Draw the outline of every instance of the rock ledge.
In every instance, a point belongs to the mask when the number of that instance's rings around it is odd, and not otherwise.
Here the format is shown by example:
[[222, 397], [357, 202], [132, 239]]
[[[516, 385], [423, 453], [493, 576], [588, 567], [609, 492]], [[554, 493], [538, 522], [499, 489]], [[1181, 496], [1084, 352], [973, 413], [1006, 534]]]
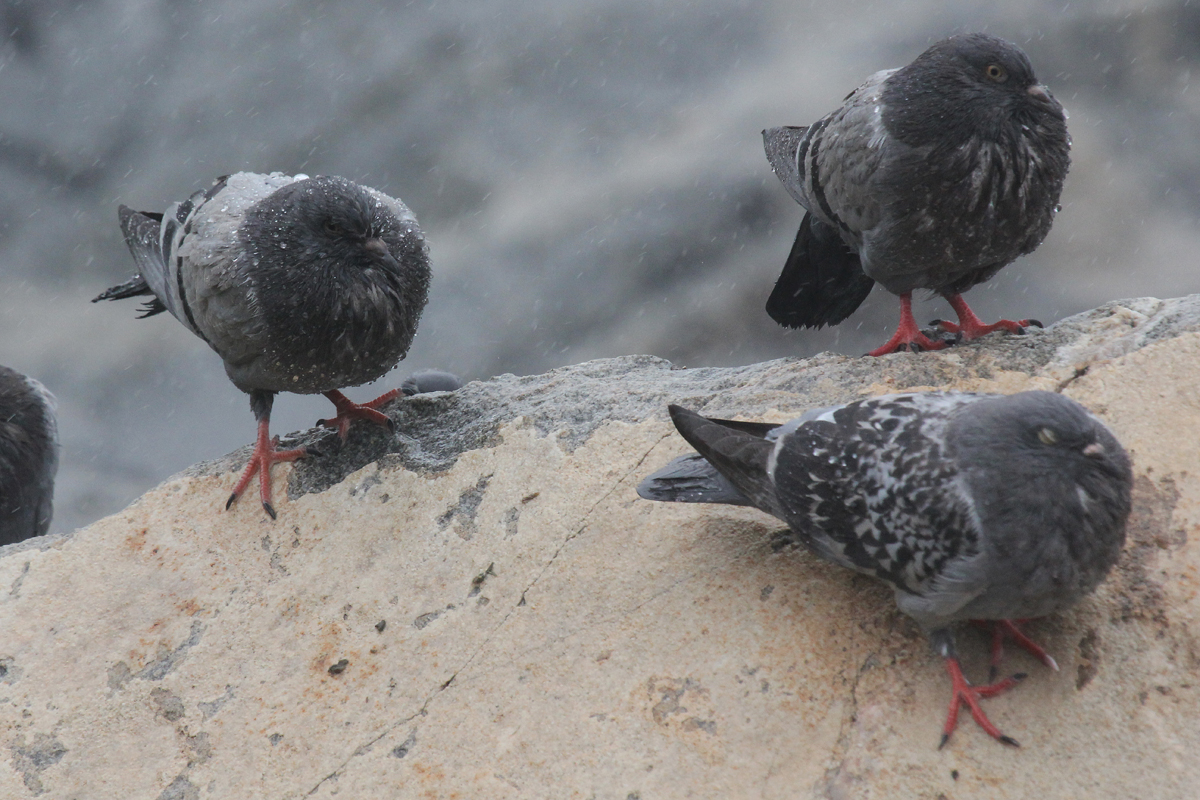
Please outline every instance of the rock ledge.
[[[327, 455], [294, 465], [274, 523], [252, 502], [221, 511], [244, 450], [165, 482], [125, 510], [73, 534], [34, 540], [1, 549], [0, 715], [6, 728], [0, 794], [5, 797], [361, 797], [616, 798], [973, 797], [1002, 785], [1012, 797], [1189, 798], [1200, 783], [1200, 560], [1194, 542], [1200, 521], [1200, 407], [1195, 376], [1200, 357], [1200, 297], [1119, 301], [1022, 337], [998, 336], [940, 353], [864, 359], [827, 355], [726, 369], [679, 369], [651, 356], [594, 361], [531, 377], [501, 376], [454, 392], [408, 398], [390, 407], [400, 435], [357, 426], [341, 449], [313, 430], [292, 438], [322, 443]], [[782, 420], [809, 408], [869, 394], [935, 388], [1011, 392], [1035, 387], [1066, 392], [1105, 418], [1128, 448], [1136, 466], [1135, 508], [1125, 555], [1108, 583], [1071, 613], [1032, 625], [1063, 668], [1055, 675], [1015, 651], [1008, 664], [1032, 675], [1020, 688], [988, 702], [991, 718], [1025, 745], [1018, 750], [998, 746], [968, 722], [942, 751], [935, 750], [948, 694], [941, 665], [883, 587], [799, 552], [771, 550], [775, 521], [749, 509], [646, 503], [633, 493], [638, 479], [686, 449], [665, 418], [668, 400], [715, 414]], [[961, 643], [969, 673], [985, 675], [986, 643], [965, 634]]]

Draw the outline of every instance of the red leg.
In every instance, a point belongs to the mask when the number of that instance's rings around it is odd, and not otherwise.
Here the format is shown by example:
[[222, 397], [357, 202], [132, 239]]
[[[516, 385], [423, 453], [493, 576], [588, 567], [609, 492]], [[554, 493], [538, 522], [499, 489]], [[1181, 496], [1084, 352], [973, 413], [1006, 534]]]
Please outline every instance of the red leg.
[[1052, 670], [1059, 671], [1058, 663], [1044, 649], [1023, 633], [1019, 626], [1029, 621], [1028, 619], [1018, 619], [1016, 620], [971, 620], [975, 625], [989, 628], [992, 636], [989, 679], [994, 681], [1004, 654], [1004, 641], [1006, 637], [1010, 638]]
[[260, 496], [264, 510], [273, 519], [278, 518], [271, 504], [271, 491], [270, 466], [277, 461], [292, 461], [307, 455], [305, 448], [281, 451], [276, 449], [278, 437], [271, 439], [269, 432], [269, 413], [258, 421], [258, 433], [255, 448], [247, 464], [226, 505], [227, 511], [247, 487], [255, 474], [259, 474]]
[[1023, 334], [1026, 328], [1032, 326], [1043, 327], [1039, 321], [1030, 319], [1015, 321], [1002, 319], [991, 325], [985, 325], [968, 306], [962, 295], [955, 293], [946, 298], [960, 319], [958, 324], [936, 319], [932, 324], [949, 333], [961, 334], [962, 341], [969, 341], [998, 330], [1003, 330], [1016, 334]]
[[1006, 634], [1020, 646], [1054, 671], [1058, 671], [1059, 667], [1053, 657], [1021, 631], [1018, 625], [1022, 624], [1028, 620], [1000, 620], [994, 622], [994, 636], [998, 633], [1001, 638]]
[[1004, 638], [1005, 629], [1000, 625], [993, 623], [990, 626], [992, 635], [990, 663], [989, 670], [989, 681], [994, 682], [999, 672], [999, 667], [1003, 659], [1004, 653]]
[[386, 427], [390, 430], [394, 430], [394, 425], [389, 417], [377, 410], [381, 406], [400, 395], [400, 390], [392, 390], [366, 403], [357, 404], [349, 400], [340, 391], [334, 390], [323, 394], [336, 406], [337, 416], [330, 420], [320, 419], [317, 424], [335, 428], [342, 441], [346, 439], [351, 421], [355, 419], [364, 419]]
[[1025, 675], [1020, 673], [996, 683], [980, 687], [973, 687], [964, 676], [956, 656], [945, 657], [946, 669], [951, 679], [953, 692], [943, 733], [939, 746], [939, 750], [946, 744], [956, 727], [958, 715], [961, 705], [965, 703], [970, 710], [974, 720], [988, 734], [1002, 743], [1011, 746], [1020, 746], [1016, 740], [1002, 733], [987, 717], [978, 702], [982, 699], [992, 697], [1011, 688], [1024, 679]]
[[946, 347], [946, 343], [928, 338], [919, 330], [911, 311], [911, 292], [900, 295], [901, 313], [900, 320], [896, 333], [882, 346], [868, 353], [871, 356], [878, 356], [908, 349], [917, 352], [921, 350], [938, 350]]

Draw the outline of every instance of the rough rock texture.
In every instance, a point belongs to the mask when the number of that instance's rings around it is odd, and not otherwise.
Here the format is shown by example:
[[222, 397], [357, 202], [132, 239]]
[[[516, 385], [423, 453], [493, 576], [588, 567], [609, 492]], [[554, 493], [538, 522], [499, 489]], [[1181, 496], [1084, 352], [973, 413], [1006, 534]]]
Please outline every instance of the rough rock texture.
[[[342, 449], [314, 430], [298, 437], [323, 442], [324, 456], [280, 468], [277, 523], [250, 502], [221, 511], [243, 451], [167, 482], [122, 512], [67, 536], [39, 539], [0, 550], [0, 797], [291, 798], [303, 797], [676, 798], [1192, 797], [1200, 779], [1200, 592], [1197, 365], [1200, 361], [1200, 297], [1117, 302], [1022, 337], [999, 335], [945, 352], [869, 359], [824, 356], [727, 369], [680, 369], [648, 356], [591, 362], [528, 378], [504, 376], [457, 391], [400, 400], [389, 409], [402, 435], [358, 426]], [[633, 493], [639, 478], [687, 449], [665, 418], [668, 399], [710, 413], [782, 420], [813, 406], [889, 391], [946, 388], [1011, 392], [1034, 387], [1066, 392], [1103, 416], [1130, 450], [1136, 473], [1135, 508], [1125, 555], [1107, 584], [1072, 612], [1031, 626], [1063, 667], [1053, 674], [1011, 647], [1006, 665], [1032, 674], [1017, 690], [987, 702], [992, 719], [1025, 746], [1005, 749], [965, 723], [942, 752], [935, 749], [949, 692], [941, 665], [883, 587], [798, 551], [771, 548], [776, 522], [750, 509], [648, 503]], [[984, 677], [987, 643], [968, 632], [961, 641], [968, 673]]]

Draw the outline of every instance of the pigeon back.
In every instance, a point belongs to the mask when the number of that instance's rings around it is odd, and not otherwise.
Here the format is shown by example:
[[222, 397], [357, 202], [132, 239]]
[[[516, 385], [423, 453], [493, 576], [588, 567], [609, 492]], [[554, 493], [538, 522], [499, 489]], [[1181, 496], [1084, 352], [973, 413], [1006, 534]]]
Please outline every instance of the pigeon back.
[[432, 392], [455, 391], [462, 387], [462, 381], [457, 375], [441, 370], [430, 369], [416, 371], [403, 381], [400, 388], [405, 397]]

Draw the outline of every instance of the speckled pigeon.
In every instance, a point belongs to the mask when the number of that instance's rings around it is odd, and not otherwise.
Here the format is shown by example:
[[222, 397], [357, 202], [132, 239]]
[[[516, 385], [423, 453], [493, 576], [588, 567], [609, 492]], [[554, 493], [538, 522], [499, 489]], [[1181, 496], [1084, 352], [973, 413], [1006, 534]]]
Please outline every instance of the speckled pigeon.
[[54, 481], [57, 472], [59, 447], [54, 409], [54, 398], [41, 383], [9, 368], [0, 366], [0, 546], [47, 533], [52, 518]]
[[766, 307], [770, 316], [784, 327], [818, 327], [840, 323], [860, 306], [876, 281], [901, 299], [901, 319], [894, 337], [869, 355], [945, 347], [946, 341], [923, 334], [912, 317], [911, 296], [915, 289], [927, 289], [946, 297], [960, 321], [933, 323], [967, 341], [1000, 329], [1020, 334], [1036, 320], [1003, 320], [985, 326], [966, 304], [961, 293], [990, 278], [1013, 260], [1038, 248], [1051, 228], [1068, 168], [1070, 142], [1063, 108], [1037, 80], [1027, 57], [1016, 45], [987, 34], [957, 35], [936, 43], [905, 67], [878, 72], [847, 97], [843, 106], [810, 126], [773, 128], [762, 132], [769, 162], [791, 196], [807, 210], [791, 251]]
[[427, 299], [431, 268], [425, 238], [410, 210], [399, 200], [340, 177], [240, 173], [218, 179], [213, 186], [158, 214], [120, 207], [120, 222], [140, 274], [102, 294], [93, 301], [150, 295], [142, 317], [167, 311], [219, 353], [231, 382], [249, 395], [259, 432], [252, 456], [226, 505], [228, 509], [258, 472], [262, 505], [273, 519], [269, 466], [307, 455], [304, 448], [280, 451], [269, 433], [270, 412], [276, 392], [322, 393], [336, 405], [337, 417], [320, 421], [346, 436], [351, 419], [366, 419], [391, 428], [390, 419], [376, 409], [399, 394], [395, 390], [362, 405], [351, 402], [338, 389], [377, 380], [406, 355]]
[[[954, 689], [942, 745], [955, 727], [959, 705], [966, 703], [977, 722], [995, 739], [1016, 745], [987, 719], [978, 701], [1013, 686], [1023, 674], [988, 686], [971, 686], [964, 677], [955, 650], [954, 625], [963, 620], [992, 620], [1019, 634], [1012, 622], [1065, 610], [1097, 586], [1117, 560], [1124, 541], [1132, 480], [1129, 457], [1107, 427], [1078, 403], [1055, 392], [1032, 391], [1013, 395], [930, 393], [883, 396], [813, 411], [782, 425], [710, 419], [673, 405], [669, 413], [681, 434], [699, 453], [680, 457], [644, 480], [637, 490], [642, 497], [655, 500], [751, 505], [786, 522], [793, 538], [826, 559], [882, 580], [893, 588], [899, 608], [918, 622], [944, 660]], [[1022, 635], [1017, 640], [1056, 670], [1053, 659]]]

